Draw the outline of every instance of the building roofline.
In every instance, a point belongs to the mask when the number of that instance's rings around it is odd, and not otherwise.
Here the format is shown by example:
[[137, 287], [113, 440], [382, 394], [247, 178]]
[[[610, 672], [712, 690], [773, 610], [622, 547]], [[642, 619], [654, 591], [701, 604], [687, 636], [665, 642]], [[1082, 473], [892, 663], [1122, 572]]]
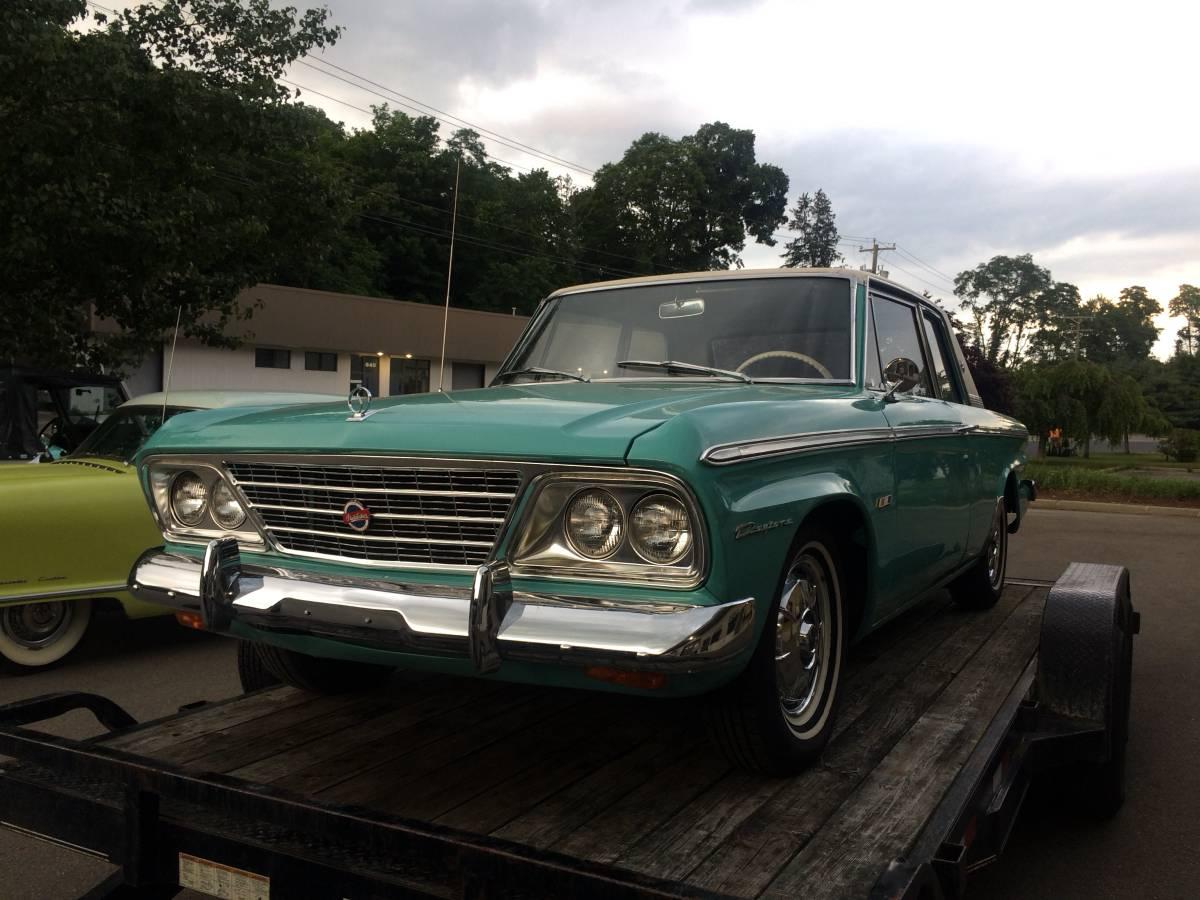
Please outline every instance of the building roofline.
[[[432, 308], [442, 308], [443, 303], [430, 303], [392, 298], [296, 287], [261, 282], [253, 287], [244, 289], [243, 295], [262, 290], [314, 295], [360, 301], [368, 301], [393, 306], [397, 304], [405, 306], [425, 309]], [[451, 304], [450, 309], [453, 314], [460, 315], [497, 317], [507, 320], [528, 316], [522, 313], [515, 314], [457, 306]]]

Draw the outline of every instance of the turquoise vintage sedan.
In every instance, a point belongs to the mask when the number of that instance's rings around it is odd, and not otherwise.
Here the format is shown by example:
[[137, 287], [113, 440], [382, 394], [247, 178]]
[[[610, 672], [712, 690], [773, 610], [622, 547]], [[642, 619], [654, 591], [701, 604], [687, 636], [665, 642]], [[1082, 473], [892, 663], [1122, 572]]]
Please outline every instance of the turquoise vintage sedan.
[[258, 663], [293, 684], [325, 690], [360, 685], [398, 667], [669, 696], [707, 693], [714, 735], [738, 764], [761, 771], [785, 773], [814, 758], [831, 734], [847, 647], [943, 584], [965, 608], [991, 606], [1004, 584], [1007, 535], [1017, 530], [1033, 486], [1020, 480], [1027, 429], [983, 407], [944, 312], [903, 287], [857, 270], [780, 270], [675, 275], [569, 287], [546, 298], [489, 388], [376, 402], [359, 388], [349, 404], [263, 412], [220, 410], [173, 419], [138, 453], [139, 474], [167, 545], [144, 554], [131, 573], [131, 590], [141, 598], [191, 613], [201, 626], [256, 642]]

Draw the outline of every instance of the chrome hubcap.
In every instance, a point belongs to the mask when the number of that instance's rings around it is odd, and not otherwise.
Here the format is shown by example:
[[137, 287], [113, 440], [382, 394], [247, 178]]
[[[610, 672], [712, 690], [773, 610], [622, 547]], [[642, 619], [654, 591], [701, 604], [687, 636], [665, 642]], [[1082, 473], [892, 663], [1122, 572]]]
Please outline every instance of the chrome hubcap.
[[51, 644], [70, 626], [73, 615], [73, 607], [62, 600], [9, 607], [0, 610], [0, 630], [18, 645], [30, 649], [39, 649]]
[[1002, 507], [999, 507], [995, 516], [989, 536], [986, 552], [987, 575], [990, 583], [993, 587], [997, 586], [1002, 576], [1004, 568], [1005, 543], [1005, 519]]
[[828, 658], [828, 628], [831, 590], [827, 573], [817, 559], [807, 555], [800, 558], [792, 567], [785, 582], [777, 616], [775, 662], [777, 687], [781, 708], [785, 717], [794, 724], [803, 722], [818, 696]]

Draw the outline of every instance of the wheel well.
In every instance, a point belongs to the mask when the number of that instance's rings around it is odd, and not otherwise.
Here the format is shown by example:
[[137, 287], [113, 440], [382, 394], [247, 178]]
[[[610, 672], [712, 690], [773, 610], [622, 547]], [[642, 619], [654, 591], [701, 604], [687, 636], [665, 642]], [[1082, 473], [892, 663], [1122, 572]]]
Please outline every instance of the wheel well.
[[851, 500], [831, 500], [812, 510], [804, 519], [803, 526], [816, 527], [830, 531], [837, 541], [839, 554], [843, 566], [846, 594], [847, 633], [852, 637], [857, 633], [865, 613], [869, 583], [870, 557], [872, 552], [871, 539], [863, 511]]

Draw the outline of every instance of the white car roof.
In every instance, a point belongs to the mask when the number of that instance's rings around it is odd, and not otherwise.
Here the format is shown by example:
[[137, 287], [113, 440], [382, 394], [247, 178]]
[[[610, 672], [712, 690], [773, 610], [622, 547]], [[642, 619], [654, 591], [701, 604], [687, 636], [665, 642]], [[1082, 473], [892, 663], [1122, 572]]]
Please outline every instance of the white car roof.
[[[185, 407], [197, 409], [208, 409], [238, 406], [276, 406], [344, 401], [345, 397], [341, 395], [296, 392], [236, 390], [182, 390], [170, 391], [166, 397], [167, 405], [174, 407]], [[161, 391], [137, 396], [125, 402], [122, 406], [163, 406], [164, 395]]]

